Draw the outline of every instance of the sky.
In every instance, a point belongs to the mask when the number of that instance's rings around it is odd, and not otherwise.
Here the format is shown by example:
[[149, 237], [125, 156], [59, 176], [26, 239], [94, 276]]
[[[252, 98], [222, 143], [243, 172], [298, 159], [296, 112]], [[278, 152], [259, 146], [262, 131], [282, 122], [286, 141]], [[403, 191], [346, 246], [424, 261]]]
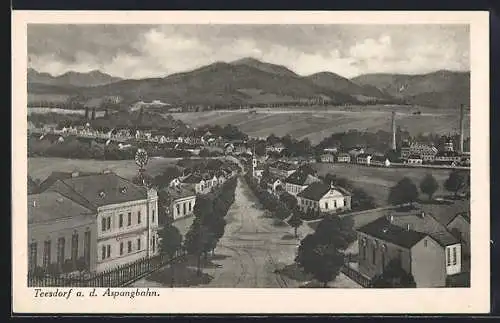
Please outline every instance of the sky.
[[174, 73], [191, 70], [218, 61], [228, 62], [246, 57], [251, 57], [270, 63], [283, 65], [301, 75], [309, 75], [317, 72], [330, 71], [349, 78], [368, 73], [386, 73], [421, 74], [443, 69], [459, 71], [469, 71], [470, 34], [469, 25], [280, 25], [65, 25], [29, 24], [28, 29], [28, 66], [57, 76], [68, 71], [87, 72], [96, 69], [114, 76], [125, 78], [161, 77]]

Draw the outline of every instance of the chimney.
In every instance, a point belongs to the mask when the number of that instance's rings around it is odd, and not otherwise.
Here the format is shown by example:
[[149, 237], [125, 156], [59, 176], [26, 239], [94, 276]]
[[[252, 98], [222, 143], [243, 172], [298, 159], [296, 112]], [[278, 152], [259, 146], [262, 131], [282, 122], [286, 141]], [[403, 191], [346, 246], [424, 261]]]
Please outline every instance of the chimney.
[[463, 103], [460, 107], [460, 128], [460, 133], [459, 152], [463, 154], [464, 148], [463, 146], [464, 142], [464, 106]]
[[392, 127], [392, 149], [395, 150], [396, 150], [396, 125], [395, 116], [395, 112], [394, 110], [391, 114], [392, 118], [391, 117], [392, 121], [391, 123]]

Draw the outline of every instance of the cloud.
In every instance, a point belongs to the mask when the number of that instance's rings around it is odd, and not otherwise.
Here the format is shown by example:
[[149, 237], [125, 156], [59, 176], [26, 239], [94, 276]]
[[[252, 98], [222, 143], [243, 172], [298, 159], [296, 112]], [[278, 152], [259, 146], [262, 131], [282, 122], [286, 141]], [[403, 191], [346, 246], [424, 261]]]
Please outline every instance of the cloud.
[[30, 66], [42, 71], [57, 75], [72, 70], [83, 72], [97, 69], [113, 75], [130, 78], [160, 77], [168, 74], [190, 70], [217, 61], [230, 61], [249, 56], [272, 63], [283, 65], [302, 75], [323, 71], [330, 71], [348, 77], [366, 73], [386, 72], [391, 73], [423, 73], [438, 69], [469, 70], [469, 26], [410, 25], [406, 26], [328, 25], [165, 25], [158, 26], [150, 25], [29, 25], [28, 30], [28, 53]]

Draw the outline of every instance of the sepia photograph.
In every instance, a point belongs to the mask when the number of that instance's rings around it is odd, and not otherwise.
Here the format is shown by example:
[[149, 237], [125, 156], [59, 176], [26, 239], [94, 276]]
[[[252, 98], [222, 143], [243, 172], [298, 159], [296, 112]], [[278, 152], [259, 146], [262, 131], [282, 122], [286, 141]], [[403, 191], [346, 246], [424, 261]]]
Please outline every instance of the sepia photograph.
[[[295, 293], [334, 289], [332, 293], [369, 289], [409, 291], [421, 289], [463, 291], [471, 288], [472, 259], [476, 258], [470, 223], [489, 221], [489, 212], [471, 208], [471, 168], [484, 165], [471, 163], [472, 119], [488, 112], [488, 106], [473, 106], [471, 90], [471, 23], [421, 23], [387, 22], [275, 23], [268, 19], [266, 23], [142, 23], [68, 22], [26, 23], [24, 79], [24, 115], [26, 152], [26, 194], [25, 237], [16, 248], [23, 248], [24, 286], [36, 291], [35, 295], [77, 288], [99, 288], [103, 297], [159, 296], [166, 289], [295, 289]], [[488, 129], [476, 129], [482, 141]]]

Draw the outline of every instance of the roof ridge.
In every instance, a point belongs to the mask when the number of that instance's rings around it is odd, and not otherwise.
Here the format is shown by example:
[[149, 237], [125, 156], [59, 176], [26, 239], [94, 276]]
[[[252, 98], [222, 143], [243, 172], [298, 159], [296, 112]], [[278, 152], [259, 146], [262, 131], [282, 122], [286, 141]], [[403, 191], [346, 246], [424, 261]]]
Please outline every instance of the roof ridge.
[[[82, 195], [75, 190], [69, 185], [66, 182], [65, 184], [65, 180], [60, 180], [58, 179], [54, 184], [58, 182], [59, 181], [73, 192], [85, 201], [91, 206], [97, 210], [98, 206], [97, 206], [88, 200]], [[84, 205], [83, 205], [69, 196], [64, 195], [62, 192], [58, 192], [62, 195], [78, 204], [83, 206], [87, 208], [89, 208]]]

